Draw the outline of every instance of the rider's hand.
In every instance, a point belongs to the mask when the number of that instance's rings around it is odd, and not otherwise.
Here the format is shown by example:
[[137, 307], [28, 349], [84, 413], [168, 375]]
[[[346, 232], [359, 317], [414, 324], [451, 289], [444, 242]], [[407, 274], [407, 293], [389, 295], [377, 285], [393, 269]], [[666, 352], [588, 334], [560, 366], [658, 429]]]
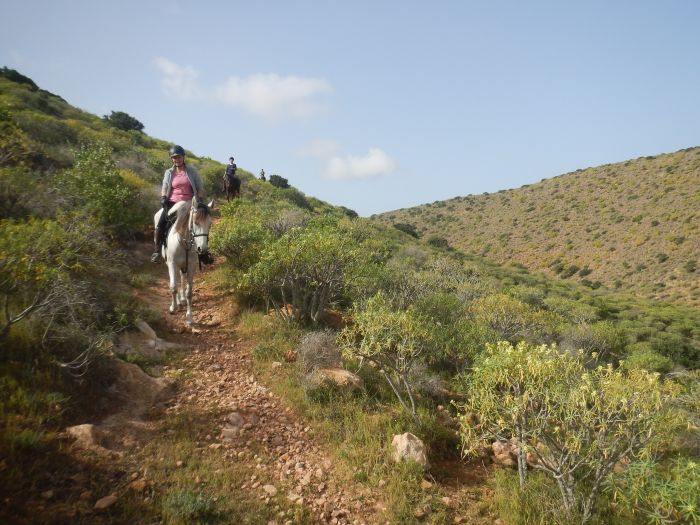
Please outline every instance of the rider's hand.
[[166, 207], [168, 201], [168, 197], [166, 196], [161, 196], [160, 202], [162, 207]]

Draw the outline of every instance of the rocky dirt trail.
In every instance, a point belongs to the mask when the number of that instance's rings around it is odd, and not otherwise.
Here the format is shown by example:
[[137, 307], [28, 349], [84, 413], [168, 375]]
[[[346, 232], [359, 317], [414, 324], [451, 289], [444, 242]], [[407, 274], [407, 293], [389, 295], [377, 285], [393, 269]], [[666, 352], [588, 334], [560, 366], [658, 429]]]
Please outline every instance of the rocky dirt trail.
[[[194, 333], [181, 333], [176, 340], [190, 348], [179, 369], [165, 371], [172, 373], [188, 371], [168, 407], [167, 412], [189, 410], [205, 411], [213, 408], [222, 413], [211, 433], [203, 437], [209, 448], [224, 449], [226, 458], [232, 462], [248, 464], [250, 480], [240, 486], [238, 490], [252, 492], [269, 503], [280, 496], [297, 505], [307, 507], [311, 516], [320, 523], [356, 524], [377, 522], [377, 502], [367, 490], [361, 487], [337, 486], [333, 480], [333, 462], [324, 453], [323, 444], [318, 442], [311, 428], [267, 388], [256, 379], [250, 354], [252, 342], [237, 338], [235, 320], [225, 314], [231, 310], [228, 298], [208, 285], [205, 272], [195, 285], [196, 305], [194, 309]], [[167, 321], [174, 333], [182, 332], [182, 316], [168, 316]], [[282, 515], [280, 523], [287, 522]], [[273, 480], [266, 483], [260, 479]]]

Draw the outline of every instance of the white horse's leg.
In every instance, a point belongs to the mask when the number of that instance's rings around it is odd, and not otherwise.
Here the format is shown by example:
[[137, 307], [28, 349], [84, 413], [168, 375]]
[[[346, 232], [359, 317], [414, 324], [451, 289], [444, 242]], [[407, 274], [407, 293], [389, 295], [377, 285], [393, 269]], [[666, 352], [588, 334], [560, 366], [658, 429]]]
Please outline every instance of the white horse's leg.
[[187, 279], [185, 293], [187, 306], [186, 317], [186, 322], [188, 326], [192, 326], [193, 322], [192, 313], [193, 282], [194, 268], [189, 268], [187, 274], [183, 274], [183, 281], [185, 278]]
[[172, 299], [171, 304], [169, 310], [171, 314], [175, 313], [178, 307], [176, 295], [177, 295], [177, 270], [172, 259], [167, 263], [169, 275], [169, 287]]

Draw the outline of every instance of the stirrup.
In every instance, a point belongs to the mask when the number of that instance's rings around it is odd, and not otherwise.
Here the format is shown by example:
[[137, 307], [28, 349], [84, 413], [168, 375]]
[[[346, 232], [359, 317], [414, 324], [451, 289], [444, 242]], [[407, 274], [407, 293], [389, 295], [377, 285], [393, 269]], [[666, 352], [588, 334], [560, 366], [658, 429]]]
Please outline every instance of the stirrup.
[[152, 263], [156, 263], [159, 261], [160, 257], [160, 253], [161, 252], [157, 251], [153, 253], [151, 257], [151, 261]]

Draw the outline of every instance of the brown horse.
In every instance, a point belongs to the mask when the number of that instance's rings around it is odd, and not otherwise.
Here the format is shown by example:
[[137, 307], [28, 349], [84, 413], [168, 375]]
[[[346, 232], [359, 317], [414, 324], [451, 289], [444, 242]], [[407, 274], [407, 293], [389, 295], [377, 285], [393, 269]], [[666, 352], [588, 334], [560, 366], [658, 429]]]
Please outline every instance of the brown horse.
[[230, 201], [231, 198], [240, 198], [241, 179], [235, 175], [231, 174], [225, 174], [223, 181], [223, 190], [226, 194], [227, 201]]

